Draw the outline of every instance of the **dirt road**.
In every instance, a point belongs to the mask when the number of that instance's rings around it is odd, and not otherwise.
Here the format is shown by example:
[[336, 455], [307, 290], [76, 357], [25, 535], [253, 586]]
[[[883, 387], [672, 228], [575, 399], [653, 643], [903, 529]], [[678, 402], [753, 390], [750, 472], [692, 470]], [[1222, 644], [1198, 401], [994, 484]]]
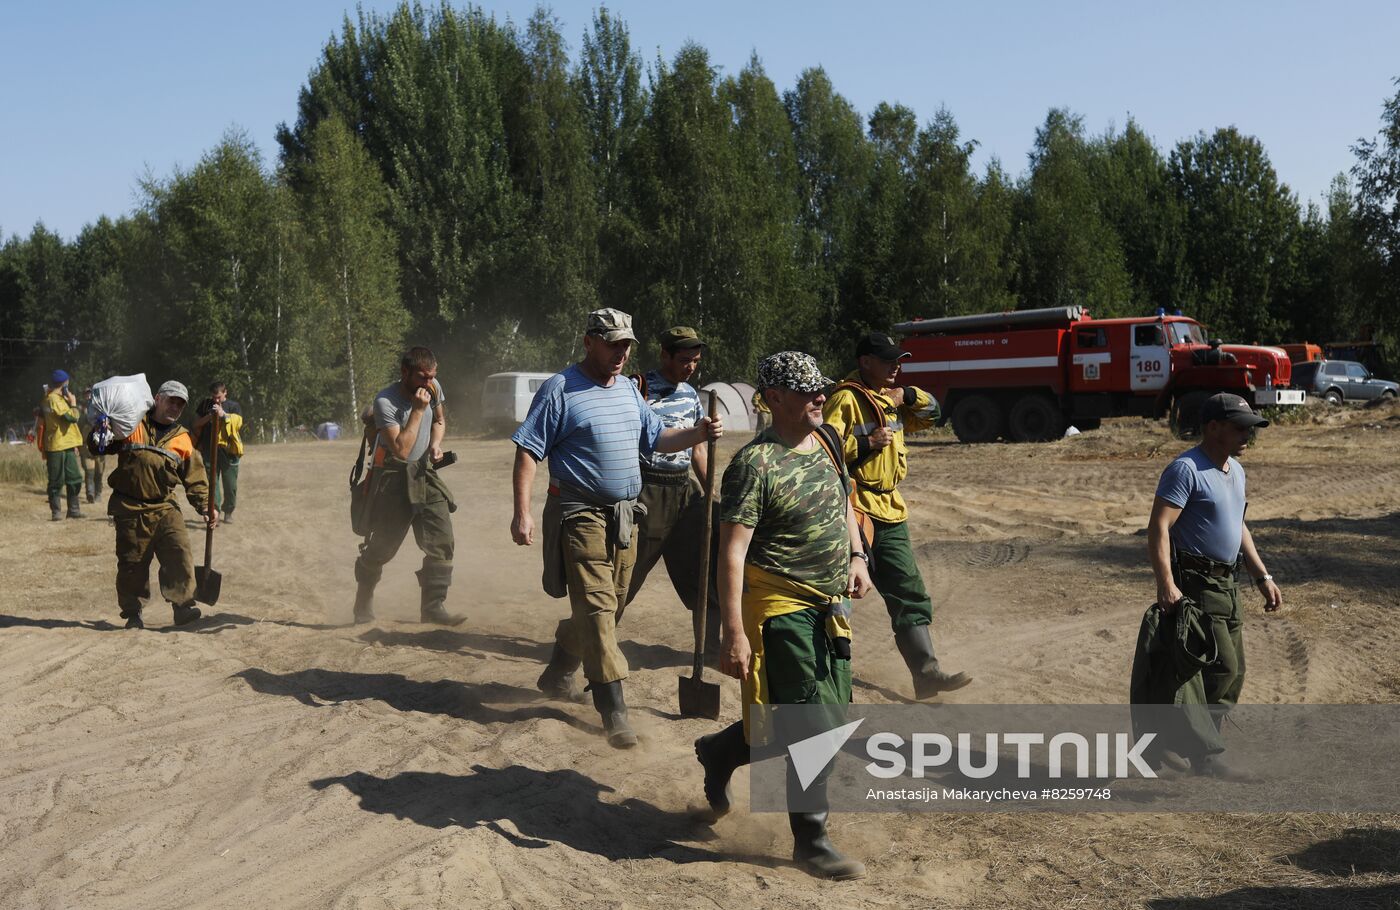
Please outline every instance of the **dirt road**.
[[[837, 844], [869, 863], [871, 879], [851, 886], [822, 884], [790, 866], [786, 818], [738, 811], [711, 831], [685, 814], [701, 790], [690, 742], [717, 725], [676, 717], [675, 678], [688, 661], [689, 621], [658, 572], [625, 619], [628, 697], [644, 746], [622, 754], [605, 745], [592, 708], [541, 701], [533, 687], [564, 605], [539, 593], [539, 551], [510, 544], [509, 443], [459, 438], [460, 464], [444, 473], [459, 500], [457, 574], [447, 607], [471, 614], [459, 631], [417, 624], [416, 553], [410, 543], [386, 572], [374, 626], [349, 626], [354, 553], [343, 483], [355, 450], [349, 442], [251, 447], [242, 469], [238, 523], [217, 532], [224, 596], [210, 618], [176, 632], [164, 603], [150, 604], [146, 632], [120, 631], [112, 589], [112, 533], [96, 506], [82, 522], [50, 523], [38, 488], [0, 485], [0, 908], [44, 908], [801, 907], [1400, 907], [1400, 819], [1394, 816], [1291, 815], [913, 814], [844, 815], [832, 825]], [[1153, 592], [1142, 533], [1157, 473], [1182, 446], [1159, 424], [1127, 420], [1056, 444], [965, 447], [940, 434], [915, 441], [908, 494], [914, 539], [937, 606], [936, 639], [949, 666], [974, 671], [977, 683], [948, 697], [959, 702], [1123, 702], [1137, 623]], [[1267, 430], [1245, 459], [1251, 487], [1250, 525], [1288, 605], [1268, 618], [1249, 595], [1247, 702], [1390, 702], [1400, 694], [1400, 409], [1370, 409]], [[877, 598], [857, 605], [856, 699], [900, 702], [910, 690]], [[725, 721], [737, 717], [737, 683], [725, 682]]]

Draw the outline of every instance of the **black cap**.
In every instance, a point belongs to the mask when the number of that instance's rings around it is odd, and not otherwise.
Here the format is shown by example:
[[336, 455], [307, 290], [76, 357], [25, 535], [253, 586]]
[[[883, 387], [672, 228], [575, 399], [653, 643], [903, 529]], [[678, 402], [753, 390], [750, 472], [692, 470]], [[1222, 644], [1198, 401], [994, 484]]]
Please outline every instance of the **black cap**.
[[879, 332], [871, 332], [862, 336], [857, 343], [856, 352], [857, 357], [868, 355], [874, 356], [887, 361], [898, 361], [913, 355], [909, 352], [902, 351], [893, 337], [885, 333]]
[[1269, 426], [1269, 421], [1258, 414], [1240, 396], [1228, 393], [1219, 393], [1207, 399], [1200, 412], [1201, 426], [1215, 420], [1224, 420], [1242, 428], [1265, 427]]

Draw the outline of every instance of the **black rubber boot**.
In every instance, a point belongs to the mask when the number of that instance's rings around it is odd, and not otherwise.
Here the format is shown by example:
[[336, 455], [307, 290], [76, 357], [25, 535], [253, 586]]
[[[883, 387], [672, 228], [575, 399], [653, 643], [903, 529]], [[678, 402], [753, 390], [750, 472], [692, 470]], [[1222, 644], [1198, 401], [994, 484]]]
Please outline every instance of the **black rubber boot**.
[[49, 496], [49, 502], [51, 510], [51, 521], [59, 521], [63, 520], [62, 495], [59, 493], [51, 493]]
[[941, 670], [933, 649], [928, 624], [901, 628], [895, 632], [896, 645], [911, 673], [916, 699], [926, 699], [943, 692], [957, 690], [972, 682], [972, 678], [964, 672], [948, 673]]
[[192, 602], [184, 605], [174, 605], [173, 610], [174, 624], [178, 626], [185, 625], [198, 619], [202, 616], [201, 610]]
[[734, 771], [750, 762], [750, 750], [744, 736], [743, 721], [738, 721], [718, 732], [700, 737], [694, 743], [695, 753], [704, 770], [704, 792], [710, 811], [702, 820], [712, 823], [727, 814], [731, 807], [729, 784]]
[[76, 490], [70, 490], [67, 495], [67, 518], [74, 519], [78, 519], [82, 517], [80, 509], [80, 493]]
[[354, 605], [354, 624], [371, 623], [375, 618], [372, 607], [374, 590], [382, 574], [382, 567], [369, 567], [357, 560], [354, 568], [354, 572], [357, 583], [357, 588]]
[[421, 592], [420, 621], [424, 623], [433, 623], [448, 626], [459, 626], [467, 617], [465, 613], [459, 614], [448, 613], [444, 605], [452, 576], [452, 565], [435, 564], [426, 565], [416, 573], [419, 580]]
[[824, 811], [817, 813], [789, 813], [790, 825], [794, 838], [793, 861], [814, 876], [835, 880], [854, 880], [866, 877], [866, 868], [860, 861], [848, 858], [835, 849], [828, 836], [826, 828], [829, 813]]
[[587, 698], [584, 688], [578, 680], [577, 673], [582, 661], [570, 655], [557, 641], [554, 645], [548, 665], [537, 681], [537, 688], [548, 697], [558, 700], [579, 703], [583, 703]]
[[622, 680], [607, 683], [596, 683], [589, 685], [595, 707], [599, 712], [609, 744], [618, 749], [629, 749], [638, 744], [638, 737], [629, 725], [628, 713], [623, 694]]

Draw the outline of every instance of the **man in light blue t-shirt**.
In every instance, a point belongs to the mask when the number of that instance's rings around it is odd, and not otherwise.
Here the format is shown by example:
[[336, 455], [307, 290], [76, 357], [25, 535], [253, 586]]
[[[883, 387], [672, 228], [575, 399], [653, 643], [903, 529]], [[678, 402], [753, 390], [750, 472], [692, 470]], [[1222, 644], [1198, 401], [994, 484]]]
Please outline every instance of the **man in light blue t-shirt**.
[[[1225, 712], [1239, 701], [1245, 674], [1241, 606], [1234, 574], [1240, 558], [1264, 599], [1264, 610], [1272, 612], [1281, 606], [1281, 593], [1259, 556], [1245, 521], [1246, 501], [1245, 471], [1237, 458], [1243, 454], [1255, 429], [1270, 425], [1241, 398], [1224, 392], [1208, 399], [1201, 411], [1202, 443], [1178, 457], [1161, 474], [1149, 523], [1149, 552], [1157, 588], [1157, 604], [1170, 614], [1185, 597], [1195, 603], [1209, 621], [1218, 659], [1202, 671], [1206, 704], [1221, 706], [1215, 714], [1217, 730]], [[1187, 755], [1195, 773], [1227, 778], [1240, 776], [1212, 754]]]
[[559, 624], [553, 654], [537, 685], [548, 695], [569, 700], [583, 699], [574, 677], [581, 664], [611, 745], [629, 749], [638, 741], [628, 722], [621, 681], [628, 676], [627, 662], [617, 646], [615, 630], [624, 608], [637, 549], [633, 541], [641, 483], [639, 453], [684, 451], [722, 434], [722, 423], [704, 418], [692, 427], [667, 427], [647, 405], [634, 384], [621, 376], [635, 340], [629, 315], [610, 308], [588, 314], [583, 360], [545, 381], [536, 394], [526, 417], [512, 438], [517, 446], [513, 478], [515, 508], [510, 532], [517, 545], [532, 545], [535, 532], [530, 499], [537, 463], [548, 458], [550, 483], [542, 523], [544, 542], [544, 588], [553, 596], [569, 596], [572, 615]]

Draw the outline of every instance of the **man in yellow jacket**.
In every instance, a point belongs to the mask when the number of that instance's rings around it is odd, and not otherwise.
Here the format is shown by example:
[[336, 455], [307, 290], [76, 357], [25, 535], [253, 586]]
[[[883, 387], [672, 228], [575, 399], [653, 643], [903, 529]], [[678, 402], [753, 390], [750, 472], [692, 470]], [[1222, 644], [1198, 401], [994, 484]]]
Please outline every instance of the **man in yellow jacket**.
[[63, 520], [62, 500], [65, 490], [67, 495], [67, 518], [80, 518], [79, 496], [83, 486], [83, 475], [79, 464], [78, 449], [82, 444], [82, 433], [78, 424], [81, 414], [74, 395], [68, 388], [69, 376], [64, 370], [54, 370], [43, 408], [43, 427], [42, 448], [45, 454], [48, 478], [47, 491], [53, 521]]
[[[193, 427], [193, 433], [211, 483], [215, 484], [216, 509], [222, 511], [221, 522], [232, 523], [237, 500], [239, 469], [244, 450], [241, 434], [243, 419], [238, 403], [228, 398], [227, 385], [222, 382], [215, 382], [209, 387], [210, 397], [199, 404]], [[210, 470], [215, 445], [219, 449], [214, 470]]]
[[972, 680], [967, 674], [942, 671], [934, 651], [930, 633], [933, 608], [914, 556], [908, 529], [908, 508], [897, 487], [907, 474], [909, 460], [904, 431], [919, 431], [933, 424], [923, 412], [933, 403], [929, 394], [913, 386], [899, 386], [900, 362], [908, 356], [888, 333], [872, 332], [861, 337], [856, 348], [858, 368], [846, 377], [827, 399], [823, 411], [825, 421], [836, 429], [842, 440], [847, 467], [856, 485], [856, 509], [869, 517], [873, 539], [867, 541], [871, 558], [870, 573], [874, 586], [885, 600], [897, 646], [912, 675], [916, 698], [922, 699], [966, 686]]

